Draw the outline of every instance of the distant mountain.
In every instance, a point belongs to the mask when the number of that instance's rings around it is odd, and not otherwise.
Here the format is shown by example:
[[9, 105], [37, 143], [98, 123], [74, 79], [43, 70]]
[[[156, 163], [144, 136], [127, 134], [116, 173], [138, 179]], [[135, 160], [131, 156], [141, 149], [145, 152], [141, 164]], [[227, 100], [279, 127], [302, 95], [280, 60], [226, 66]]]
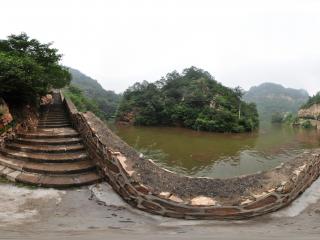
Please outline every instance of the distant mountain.
[[264, 83], [260, 85], [252, 87], [249, 91], [244, 94], [244, 100], [248, 102], [252, 102], [256, 103], [260, 118], [263, 121], [270, 121], [272, 114], [277, 113], [281, 113], [281, 114], [289, 112], [296, 114], [300, 107], [308, 101], [309, 95], [307, 91], [302, 89], [298, 89], [286, 88], [281, 85], [273, 83]]
[[99, 108], [104, 114], [106, 119], [114, 116], [118, 106], [121, 96], [121, 95], [115, 93], [114, 91], [106, 90], [95, 80], [88, 76], [87, 76], [78, 70], [72, 68], [68, 68], [72, 76], [72, 80], [71, 83], [82, 90], [86, 97], [96, 102]]

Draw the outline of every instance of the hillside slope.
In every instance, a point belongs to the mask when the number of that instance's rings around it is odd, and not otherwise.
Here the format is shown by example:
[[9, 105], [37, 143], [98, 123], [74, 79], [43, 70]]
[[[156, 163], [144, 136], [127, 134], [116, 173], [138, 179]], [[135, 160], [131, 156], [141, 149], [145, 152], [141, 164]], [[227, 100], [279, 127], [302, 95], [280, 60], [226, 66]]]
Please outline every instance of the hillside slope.
[[299, 109], [309, 98], [308, 92], [302, 89], [298, 89], [286, 88], [281, 85], [273, 83], [263, 83], [263, 84], [251, 88], [244, 96], [244, 100], [248, 102], [252, 102], [256, 103], [258, 109], [259, 115], [261, 120], [267, 121], [271, 121], [272, 114], [277, 113], [283, 114], [288, 112], [296, 114]]
[[122, 95], [117, 94], [113, 91], [108, 91], [103, 88], [97, 81], [77, 70], [69, 67], [69, 71], [72, 75], [72, 79], [71, 83], [82, 90], [86, 97], [96, 102], [99, 108], [103, 113], [105, 118], [107, 119], [114, 116], [116, 112], [121, 96]]

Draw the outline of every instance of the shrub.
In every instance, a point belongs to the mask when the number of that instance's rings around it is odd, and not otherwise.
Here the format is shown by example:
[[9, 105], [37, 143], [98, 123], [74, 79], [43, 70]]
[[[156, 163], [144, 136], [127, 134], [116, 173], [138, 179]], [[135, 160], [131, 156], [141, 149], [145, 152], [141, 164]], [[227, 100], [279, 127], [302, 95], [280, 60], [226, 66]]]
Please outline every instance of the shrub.
[[51, 47], [52, 43], [44, 44], [40, 43], [38, 40], [29, 38], [25, 33], [18, 35], [11, 35], [5, 40], [0, 40], [0, 94], [7, 100], [13, 100], [17, 103], [35, 102], [38, 97], [47, 93], [52, 88], [61, 88], [70, 83], [71, 77], [67, 69], [59, 64], [62, 56], [57, 49]]
[[303, 122], [302, 122], [301, 126], [306, 129], [309, 129], [313, 127], [310, 121], [311, 120], [307, 120]]
[[93, 100], [91, 100], [84, 96], [82, 90], [77, 87], [73, 85], [70, 85], [70, 86], [64, 89], [64, 95], [68, 98], [74, 103], [78, 110], [82, 112], [89, 111], [93, 112], [95, 114], [102, 119], [106, 120], [106, 118], [104, 114], [99, 108], [97, 103]]

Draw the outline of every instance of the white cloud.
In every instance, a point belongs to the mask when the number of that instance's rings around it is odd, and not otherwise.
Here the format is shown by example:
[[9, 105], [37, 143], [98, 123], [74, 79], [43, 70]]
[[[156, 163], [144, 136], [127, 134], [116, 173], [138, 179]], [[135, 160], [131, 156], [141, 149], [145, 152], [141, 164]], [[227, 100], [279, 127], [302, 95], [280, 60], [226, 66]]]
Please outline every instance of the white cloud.
[[295, 1], [291, 0], [248, 1], [226, 0], [222, 1], [204, 0], [97, 0], [46, 0], [25, 0], [1, 1], [0, 28], [0, 39], [12, 33], [26, 32], [31, 36], [44, 41], [54, 41], [56, 46], [65, 55], [62, 63], [78, 69], [95, 78], [107, 89], [113, 89], [119, 92], [124, 90], [136, 81], [146, 80], [153, 81], [175, 69], [179, 70], [194, 65], [205, 69], [215, 75], [217, 80], [229, 86], [241, 85], [246, 88], [264, 81], [278, 82], [290, 87], [305, 88], [313, 94], [320, 89], [320, 73], [318, 69], [320, 52], [320, 1]]

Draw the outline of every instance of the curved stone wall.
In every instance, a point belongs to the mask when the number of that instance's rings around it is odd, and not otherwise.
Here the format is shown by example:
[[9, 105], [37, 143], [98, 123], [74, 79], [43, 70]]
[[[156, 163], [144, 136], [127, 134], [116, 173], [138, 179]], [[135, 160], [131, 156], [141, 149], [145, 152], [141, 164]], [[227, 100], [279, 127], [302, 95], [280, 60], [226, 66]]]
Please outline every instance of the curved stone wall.
[[132, 206], [147, 212], [169, 217], [192, 219], [242, 219], [255, 216], [274, 211], [289, 204], [314, 181], [318, 178], [320, 171], [320, 150], [305, 153], [298, 157], [272, 170], [251, 175], [225, 179], [197, 178], [180, 175], [159, 167], [151, 160], [145, 158], [124, 142], [109, 129], [107, 125], [90, 112], [84, 113], [79, 113], [71, 101], [65, 100], [65, 104], [69, 110], [70, 116], [74, 126], [80, 133], [91, 157], [99, 167], [101, 172], [116, 192], [127, 202]]

